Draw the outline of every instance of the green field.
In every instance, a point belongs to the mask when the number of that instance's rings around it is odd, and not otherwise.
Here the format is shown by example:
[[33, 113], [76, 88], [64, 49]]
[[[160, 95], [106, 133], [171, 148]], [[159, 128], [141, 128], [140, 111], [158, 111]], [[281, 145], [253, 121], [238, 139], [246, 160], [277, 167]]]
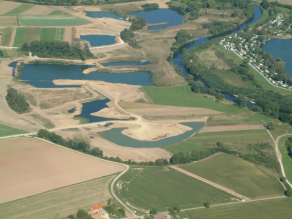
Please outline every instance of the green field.
[[7, 26], [5, 27], [9, 26], [7, 27], [12, 26], [18, 26], [17, 20], [17, 16], [0, 16], [0, 26]]
[[23, 130], [17, 129], [7, 126], [6, 126], [2, 124], [0, 124], [0, 137], [12, 135], [21, 134], [27, 133], [27, 132]]
[[28, 4], [23, 4], [19, 6], [4, 14], [7, 15], [18, 15], [31, 8], [35, 6], [36, 5]]
[[[221, 141], [223, 142], [236, 144], [239, 142], [244, 142], [244, 145], [238, 145], [239, 150], [244, 148], [244, 146], [249, 144], [250, 143], [256, 143], [260, 141], [269, 141], [270, 137], [266, 130], [245, 130], [241, 131], [233, 131], [219, 132], [201, 133], [197, 133], [184, 141], [171, 145], [162, 148], [174, 154], [179, 152], [197, 150], [207, 150], [211, 147], [217, 146], [217, 142]], [[230, 146], [231, 150], [238, 147]]]
[[192, 219], [280, 219], [278, 218], [285, 219], [291, 219], [291, 212], [292, 198], [282, 198], [280, 199], [266, 200], [253, 202], [249, 202], [230, 205], [209, 207], [209, 209], [200, 209], [185, 211], [181, 212], [182, 217]]
[[63, 41], [64, 40], [65, 28], [58, 28], [56, 32], [56, 40], [60, 40]]
[[13, 28], [12, 27], [8, 27], [4, 29], [2, 35], [1, 39], [1, 43], [0, 45], [3, 46], [9, 46], [11, 40], [11, 36], [13, 31]]
[[0, 218], [18, 218], [41, 219], [58, 219], [62, 218], [71, 214], [75, 214], [79, 209], [89, 210], [91, 206], [99, 204], [103, 204], [104, 205], [109, 197], [108, 186], [112, 179], [114, 175], [88, 181], [54, 190], [46, 192], [29, 197], [6, 203], [0, 205]]
[[35, 27], [37, 28], [25, 28], [25, 29], [21, 45], [24, 43], [29, 43], [35, 41], [39, 41], [40, 39], [41, 32], [41, 28]]
[[225, 154], [218, 154], [208, 159], [201, 161], [184, 165], [181, 168], [214, 182], [226, 187], [240, 194], [248, 197], [252, 199], [258, 198], [280, 196], [284, 195], [284, 188], [278, 180], [273, 173], [261, 166], [255, 165], [240, 158], [231, 155]]
[[2, 50], [3, 52], [3, 56], [4, 58], [15, 57], [19, 57], [23, 55], [18, 51], [20, 50], [16, 49], [13, 49], [11, 50]]
[[23, 38], [24, 36], [25, 28], [17, 28], [17, 29], [15, 37], [13, 46], [16, 47], [21, 47]]
[[52, 12], [48, 15], [69, 15], [69, 14], [62, 11], [56, 10]]
[[19, 18], [20, 24], [26, 26], [73, 26], [87, 24], [91, 22], [77, 17], [60, 15], [61, 16], [55, 15], [56, 16], [44, 15], [20, 15]]
[[56, 39], [56, 35], [57, 29], [55, 28], [42, 28], [41, 31], [41, 35], [40, 40], [43, 41], [54, 41]]
[[278, 143], [278, 146], [282, 156], [282, 161], [284, 168], [286, 176], [289, 182], [292, 183], [292, 160], [290, 156], [289, 156], [285, 145], [285, 141], [289, 138], [292, 137], [292, 135], [290, 136], [285, 136], [280, 139]]
[[178, 205], [182, 208], [187, 208], [201, 206], [207, 201], [209, 201], [214, 204], [217, 203], [235, 202], [234, 197], [218, 189], [177, 171], [169, 167], [132, 167], [118, 180], [115, 189], [119, 198], [125, 202], [129, 202], [131, 205], [141, 209], [148, 210], [152, 208], [156, 208], [160, 211], [167, 211], [167, 207], [172, 207]]

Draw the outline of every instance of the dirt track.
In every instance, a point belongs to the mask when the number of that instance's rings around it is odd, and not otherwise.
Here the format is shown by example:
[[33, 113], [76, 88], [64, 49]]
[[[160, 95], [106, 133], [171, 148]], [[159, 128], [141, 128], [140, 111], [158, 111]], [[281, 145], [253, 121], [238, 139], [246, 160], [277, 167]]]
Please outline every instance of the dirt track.
[[0, 140], [0, 174], [1, 178], [0, 185], [0, 203], [6, 202], [29, 196], [50, 190], [104, 176], [123, 171], [126, 168], [121, 164], [113, 163], [87, 156], [87, 155], [70, 150], [63, 147], [54, 145], [38, 139], [26, 138], [12, 138], [14, 139]]
[[241, 199], [244, 198], [245, 200], [249, 200], [251, 199], [247, 197], [237, 193], [234, 191], [220, 185], [206, 179], [195, 174], [191, 173], [176, 166], [170, 166], [170, 167], [187, 175], [197, 179], [208, 184], [217, 188], [228, 193]]

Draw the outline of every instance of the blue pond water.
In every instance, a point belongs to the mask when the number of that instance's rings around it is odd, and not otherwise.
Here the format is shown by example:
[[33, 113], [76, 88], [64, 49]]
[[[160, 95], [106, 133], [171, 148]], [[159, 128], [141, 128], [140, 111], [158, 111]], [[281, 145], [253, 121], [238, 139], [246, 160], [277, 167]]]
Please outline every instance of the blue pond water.
[[21, 79], [25, 82], [36, 87], [55, 88], [60, 87], [78, 87], [80, 86], [65, 85], [67, 86], [59, 85], [55, 85], [52, 81], [56, 79], [61, 79], [84, 80], [99, 80], [114, 83], [122, 83], [134, 85], [149, 86], [156, 86], [151, 82], [152, 78], [152, 74], [148, 72], [141, 72], [119, 73], [98, 72], [94, 72], [87, 74], [83, 74], [82, 71], [93, 66], [87, 65], [50, 65], [46, 64], [42, 65], [36, 65], [26, 64], [23, 71]]
[[152, 24], [157, 23], [168, 22], [168, 24], [159, 25], [148, 27], [148, 30], [157, 30], [164, 29], [168, 27], [182, 24], [184, 17], [176, 12], [169, 9], [159, 9], [157, 10], [149, 11], [133, 12], [129, 14], [139, 16], [146, 19], [147, 23]]
[[122, 17], [109, 12], [95, 11], [86, 11], [85, 14], [86, 12], [86, 16], [93, 18], [101, 18], [105, 17], [112, 18], [120, 20], [124, 20], [124, 18]]
[[91, 47], [94, 47], [108, 45], [114, 44], [116, 43], [115, 38], [115, 36], [105, 35], [80, 35], [80, 39], [87, 41], [90, 43]]
[[136, 62], [114, 62], [102, 63], [100, 64], [106, 67], [111, 66], [128, 66], [143, 65], [148, 65], [149, 63], [148, 61], [144, 62], [138, 61]]
[[182, 123], [183, 125], [188, 126], [192, 128], [192, 130], [186, 132], [180, 135], [166, 138], [161, 140], [155, 141], [142, 141], [131, 138], [121, 133], [125, 128], [118, 128], [112, 129], [108, 131], [102, 132], [99, 133], [100, 136], [112, 142], [122, 146], [137, 148], [154, 148], [166, 146], [174, 144], [184, 140], [191, 136], [193, 134], [200, 129], [206, 124], [202, 123]]
[[12, 75], [14, 77], [15, 77], [15, 73], [17, 64], [17, 62], [13, 62], [8, 65], [8, 66], [13, 68]]
[[90, 114], [98, 111], [104, 108], [108, 108], [106, 104], [106, 103], [110, 101], [109, 99], [105, 99], [103, 100], [97, 100], [92, 102], [84, 103], [83, 102], [82, 110], [81, 114], [74, 116], [74, 118], [77, 117], [83, 117], [89, 119], [89, 121], [90, 123], [95, 122], [99, 122], [113, 120], [119, 120], [117, 119], [106, 118], [95, 116], [90, 115]]
[[[185, 77], [188, 77], [189, 74], [181, 63], [182, 61], [182, 54], [184, 49], [190, 50], [191, 49], [194, 47], [198, 46], [201, 43], [206, 42], [210, 40], [218, 37], [222, 37], [236, 32], [245, 28], [247, 24], [250, 25], [257, 21], [261, 16], [262, 14], [262, 12], [260, 8], [256, 6], [254, 6], [254, 14], [253, 18], [237, 27], [231, 30], [224, 33], [219, 34], [214, 36], [208, 37], [197, 37], [198, 39], [182, 46], [176, 54], [174, 54], [173, 59], [173, 63], [174, 65], [178, 65], [182, 70], [183, 68], [183, 73]], [[224, 94], [225, 98], [234, 102], [235, 102], [236, 98], [227, 94]], [[247, 104], [247, 106], [255, 106], [255, 104], [248, 101]], [[204, 84], [205, 88], [208, 88], [208, 86]]]
[[70, 113], [74, 113], [75, 112], [75, 108], [73, 108], [67, 111]]
[[285, 72], [289, 74], [290, 78], [292, 75], [292, 58], [291, 54], [292, 48], [292, 39], [274, 39], [267, 41], [263, 46], [262, 44], [262, 49], [271, 54], [276, 58], [279, 57], [283, 58], [282, 59], [285, 63]]

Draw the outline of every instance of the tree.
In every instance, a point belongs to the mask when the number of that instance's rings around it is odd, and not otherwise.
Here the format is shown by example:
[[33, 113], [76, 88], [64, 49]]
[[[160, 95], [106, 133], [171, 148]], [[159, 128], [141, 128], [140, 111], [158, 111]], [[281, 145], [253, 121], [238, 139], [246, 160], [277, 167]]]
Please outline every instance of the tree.
[[207, 209], [208, 208], [210, 207], [210, 203], [209, 202], [205, 202], [204, 205]]
[[79, 209], [77, 213], [77, 217], [80, 219], [84, 219], [85, 218], [90, 215], [88, 215], [88, 214], [85, 210], [81, 209]]
[[281, 178], [280, 176], [280, 181], [282, 182], [286, 182], [286, 177], [282, 176]]
[[3, 57], [4, 55], [2, 50], [0, 50], [0, 57]]
[[121, 215], [121, 216], [125, 217], [126, 216], [125, 211], [125, 209], [124, 208], [120, 208], [119, 211]]
[[292, 195], [292, 189], [290, 188], [285, 191], [285, 195], [288, 197], [291, 197]]
[[225, 145], [225, 143], [220, 141], [221, 142], [217, 142], [217, 146], [220, 147], [224, 147]]
[[150, 214], [157, 214], [157, 210], [158, 209], [154, 208], [150, 210]]
[[174, 216], [176, 212], [173, 207], [172, 207], [168, 209], [171, 216], [172, 214]]
[[175, 206], [174, 209], [177, 213], [179, 213], [181, 209], [180, 206]]
[[21, 48], [22, 51], [27, 51], [28, 52], [29, 51], [29, 47], [28, 43], [23, 43], [22, 47]]
[[264, 9], [268, 9], [270, 6], [270, 4], [267, 0], [263, 0], [261, 4], [261, 5]]
[[267, 124], [267, 129], [272, 131], [273, 129], [274, 131], [274, 124], [271, 122]]
[[236, 100], [235, 105], [237, 105], [237, 106], [242, 108], [246, 107], [246, 104], [247, 102], [244, 96], [243, 95], [239, 95]]

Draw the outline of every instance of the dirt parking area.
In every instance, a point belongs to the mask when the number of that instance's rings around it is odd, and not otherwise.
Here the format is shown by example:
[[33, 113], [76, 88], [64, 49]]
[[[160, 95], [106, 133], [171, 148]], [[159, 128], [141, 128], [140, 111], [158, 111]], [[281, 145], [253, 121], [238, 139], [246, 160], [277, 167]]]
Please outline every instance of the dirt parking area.
[[123, 165], [102, 160], [79, 153], [38, 139], [28, 138], [13, 138], [13, 139], [0, 140], [0, 174], [1, 178], [0, 185], [0, 203], [3, 203], [33, 195], [58, 188], [82, 182], [123, 171], [125, 168]]
[[2, 1], [4, 2], [0, 2], [0, 14], [4, 14], [8, 12], [21, 5], [22, 3], [13, 2], [9, 1]]
[[211, 126], [205, 127], [198, 133], [215, 132], [232, 131], [249, 130], [265, 129], [265, 127], [263, 125], [259, 124], [258, 125], [254, 124], [255, 125], [249, 124], [251, 125], [248, 124], [244, 125], [229, 125], [215, 126]]
[[24, 15], [47, 15], [54, 11], [55, 10], [46, 6], [45, 6], [38, 5], [34, 7], [29, 9], [22, 13]]

